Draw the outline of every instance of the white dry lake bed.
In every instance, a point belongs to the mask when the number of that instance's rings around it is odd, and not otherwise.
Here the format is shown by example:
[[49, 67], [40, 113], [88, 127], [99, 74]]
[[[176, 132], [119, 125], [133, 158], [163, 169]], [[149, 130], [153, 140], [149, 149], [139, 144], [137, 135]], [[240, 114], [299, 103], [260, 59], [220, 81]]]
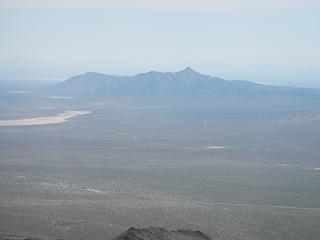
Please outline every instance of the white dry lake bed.
[[21, 119], [5, 120], [0, 120], [0, 126], [26, 126], [37, 125], [58, 124], [63, 123], [72, 118], [82, 115], [90, 114], [92, 112], [88, 111], [77, 111], [70, 110], [51, 116], [38, 117], [32, 118]]

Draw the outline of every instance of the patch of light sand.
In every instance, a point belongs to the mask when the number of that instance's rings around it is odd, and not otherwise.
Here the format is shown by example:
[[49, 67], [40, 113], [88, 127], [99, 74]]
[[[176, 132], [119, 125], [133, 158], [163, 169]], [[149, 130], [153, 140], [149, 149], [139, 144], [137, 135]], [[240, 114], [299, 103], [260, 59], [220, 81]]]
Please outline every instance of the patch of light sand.
[[105, 192], [94, 189], [92, 189], [88, 188], [84, 190], [92, 192], [97, 193], [105, 193]]
[[227, 147], [225, 146], [219, 146], [210, 145], [203, 147], [206, 149], [212, 149], [210, 150], [215, 149], [223, 149]]
[[47, 98], [52, 99], [59, 99], [68, 100], [72, 100], [72, 98], [71, 97], [63, 96], [51, 96]]
[[9, 93], [16, 94], [27, 94], [31, 92], [29, 91], [9, 91]]
[[40, 117], [26, 119], [6, 120], [0, 120], [0, 126], [23, 126], [40, 125], [55, 124], [59, 124], [65, 122], [69, 119], [82, 115], [89, 114], [92, 112], [88, 111], [73, 111], [69, 110], [62, 113], [60, 113], [54, 116]]

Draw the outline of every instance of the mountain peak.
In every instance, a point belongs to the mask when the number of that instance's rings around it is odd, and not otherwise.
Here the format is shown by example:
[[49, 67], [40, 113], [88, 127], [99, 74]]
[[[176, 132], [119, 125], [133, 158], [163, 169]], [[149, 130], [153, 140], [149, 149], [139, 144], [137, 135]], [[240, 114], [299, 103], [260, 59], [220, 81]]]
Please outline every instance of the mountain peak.
[[190, 72], [199, 73], [194, 70], [194, 69], [189, 66], [187, 67], [183, 70], [181, 71], [184, 72]]
[[196, 75], [197, 73], [197, 75], [200, 74], [200, 73], [196, 71], [192, 68], [188, 66], [187, 68], [186, 66], [186, 68], [182, 70], [177, 72], [179, 74]]

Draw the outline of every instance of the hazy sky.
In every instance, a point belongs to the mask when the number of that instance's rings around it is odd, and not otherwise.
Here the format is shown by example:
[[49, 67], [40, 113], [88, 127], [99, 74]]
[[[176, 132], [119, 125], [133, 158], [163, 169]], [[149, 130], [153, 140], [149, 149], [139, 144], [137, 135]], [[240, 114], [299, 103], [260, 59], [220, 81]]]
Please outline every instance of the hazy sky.
[[243, 79], [281, 85], [320, 87], [320, 0], [184, 0], [113, 0], [0, 0], [0, 78], [62, 78], [88, 71], [96, 71], [126, 75], [149, 70], [174, 71], [190, 66], [201, 72], [231, 79]]

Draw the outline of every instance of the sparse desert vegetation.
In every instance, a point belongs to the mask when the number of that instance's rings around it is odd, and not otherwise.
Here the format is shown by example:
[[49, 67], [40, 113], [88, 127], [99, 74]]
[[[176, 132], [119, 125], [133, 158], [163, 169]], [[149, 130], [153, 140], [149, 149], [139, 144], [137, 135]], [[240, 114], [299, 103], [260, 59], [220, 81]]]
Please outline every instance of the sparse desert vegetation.
[[[56, 99], [51, 99], [29, 94], [23, 96], [19, 95], [19, 99], [10, 103], [1, 102], [2, 117], [31, 118], [35, 116], [53, 116], [69, 109], [90, 110], [91, 114], [82, 115], [60, 124], [32, 126], [0, 126], [0, 239], [25, 238], [83, 240], [111, 239], [132, 226], [139, 227], [159, 226], [169, 229], [191, 229], [200, 230], [212, 236], [217, 233], [224, 239], [320, 239], [320, 213], [319, 128], [319, 120], [310, 121], [310, 116], [320, 113], [319, 105], [311, 101], [280, 101], [268, 102], [228, 101], [209, 103], [199, 106], [142, 104], [105, 102]], [[299, 115], [299, 121], [291, 120]]]

